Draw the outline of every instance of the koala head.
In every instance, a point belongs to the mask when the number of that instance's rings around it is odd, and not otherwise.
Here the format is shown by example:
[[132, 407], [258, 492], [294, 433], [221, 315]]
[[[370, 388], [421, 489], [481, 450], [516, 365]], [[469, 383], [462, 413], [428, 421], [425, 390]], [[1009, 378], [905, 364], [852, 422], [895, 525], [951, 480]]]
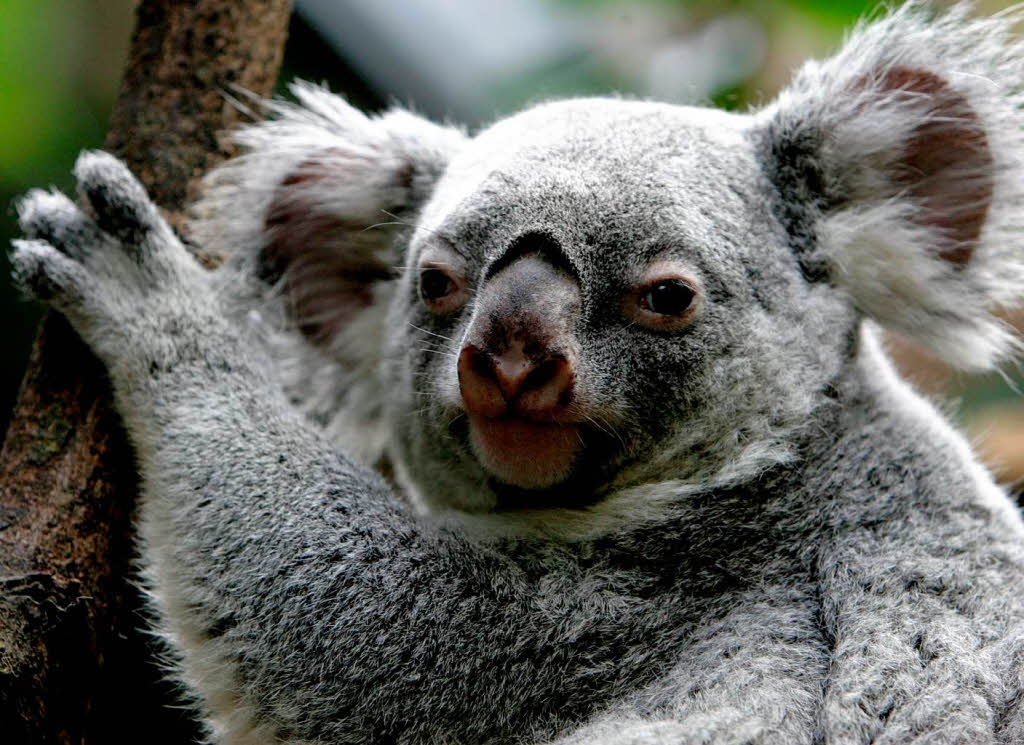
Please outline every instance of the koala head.
[[[306, 351], [290, 355], [310, 362], [292, 390], [297, 399], [310, 398], [320, 376], [336, 382], [322, 402], [353, 439], [379, 443], [361, 452], [370, 461], [385, 453], [401, 483], [427, 507], [469, 510], [590, 506], [618, 489], [654, 481], [734, 482], [794, 457], [793, 439], [834, 396], [834, 384], [857, 353], [858, 330], [865, 317], [914, 336], [962, 367], [990, 368], [1012, 347], [1012, 338], [990, 314], [993, 307], [1017, 300], [1024, 272], [1017, 214], [1021, 187], [1012, 174], [1022, 149], [1014, 119], [1019, 75], [989, 42], [994, 21], [970, 21], [959, 11], [930, 20], [914, 5], [861, 30], [832, 61], [808, 64], [775, 103], [747, 115], [619, 99], [584, 99], [545, 104], [499, 122], [472, 137], [398, 111], [370, 120], [321, 88], [295, 86], [299, 105], [274, 104], [277, 117], [240, 135], [252, 152], [212, 176], [200, 235], [235, 252], [235, 266], [275, 287]], [[381, 222], [405, 227], [396, 238]]]
[[764, 194], [764, 180], [746, 118], [709, 110], [613, 100], [580, 100], [544, 105], [499, 123], [463, 145], [453, 157], [422, 209], [405, 251], [407, 265], [392, 296], [382, 374], [392, 395], [389, 405], [395, 460], [418, 491], [466, 509], [500, 506], [562, 506], [598, 500], [605, 489], [658, 476], [701, 480], [746, 457], [753, 468], [785, 455], [784, 433], [802, 422], [840, 367], [842, 341], [856, 322], [850, 308], [822, 286], [806, 283]]

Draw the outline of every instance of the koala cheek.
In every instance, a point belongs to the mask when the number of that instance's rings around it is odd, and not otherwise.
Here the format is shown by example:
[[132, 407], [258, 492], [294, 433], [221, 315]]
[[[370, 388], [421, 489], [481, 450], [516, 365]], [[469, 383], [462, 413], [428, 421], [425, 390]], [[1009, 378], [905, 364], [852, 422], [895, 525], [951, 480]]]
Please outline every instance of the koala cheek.
[[438, 369], [434, 385], [434, 389], [428, 397], [432, 399], [430, 403], [439, 409], [452, 414], [453, 416], [462, 413], [463, 409], [457, 369], [455, 364], [447, 362]]

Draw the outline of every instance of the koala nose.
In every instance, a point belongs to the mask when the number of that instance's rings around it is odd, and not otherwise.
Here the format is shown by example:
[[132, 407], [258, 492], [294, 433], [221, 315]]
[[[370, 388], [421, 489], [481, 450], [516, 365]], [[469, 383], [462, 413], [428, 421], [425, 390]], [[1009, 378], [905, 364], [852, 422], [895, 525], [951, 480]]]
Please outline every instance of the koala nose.
[[468, 411], [493, 419], [505, 415], [511, 410], [531, 418], [553, 418], [571, 399], [574, 375], [571, 363], [564, 355], [553, 352], [545, 352], [540, 355], [527, 355], [520, 344], [511, 345], [500, 353], [493, 353], [483, 350], [471, 343], [463, 348], [458, 361], [458, 375], [461, 394]]

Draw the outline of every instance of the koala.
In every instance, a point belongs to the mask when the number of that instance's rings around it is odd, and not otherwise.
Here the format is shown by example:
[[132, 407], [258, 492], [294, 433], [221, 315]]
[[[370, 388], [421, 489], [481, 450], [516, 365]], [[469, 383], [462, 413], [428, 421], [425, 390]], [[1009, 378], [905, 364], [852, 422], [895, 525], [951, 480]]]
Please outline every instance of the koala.
[[247, 153], [212, 172], [196, 212], [199, 243], [231, 258], [215, 273], [197, 265], [127, 169], [109, 154], [88, 151], [75, 164], [80, 204], [56, 192], [32, 191], [18, 205], [24, 234], [11, 253], [17, 283], [65, 315], [105, 364], [142, 474], [139, 535], [143, 576], [184, 685], [215, 743], [544, 743], [562, 745], [1024, 743], [1024, 522], [945, 416], [897, 376], [878, 342], [881, 327], [912, 337], [962, 369], [991, 370], [1020, 346], [994, 312], [1024, 296], [1023, 47], [1011, 32], [1022, 11], [976, 20], [962, 4], [940, 14], [914, 2], [857, 28], [834, 58], [806, 64], [777, 100], [747, 114], [611, 98], [546, 102], [470, 135], [399, 110], [368, 118], [325, 89], [296, 83], [296, 103], [270, 102], [271, 118], [237, 134]]

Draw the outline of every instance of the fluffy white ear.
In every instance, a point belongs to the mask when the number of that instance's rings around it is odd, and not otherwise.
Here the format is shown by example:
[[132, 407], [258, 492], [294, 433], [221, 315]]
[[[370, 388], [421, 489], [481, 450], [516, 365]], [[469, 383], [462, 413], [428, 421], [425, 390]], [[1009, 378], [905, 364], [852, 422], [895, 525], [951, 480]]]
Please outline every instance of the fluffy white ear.
[[268, 102], [270, 120], [240, 130], [234, 137], [245, 153], [211, 172], [205, 181], [203, 198], [194, 206], [193, 235], [208, 252], [229, 259], [220, 273], [225, 298], [236, 302], [229, 309], [250, 319], [252, 328], [260, 334], [287, 395], [348, 454], [368, 465], [382, 463], [388, 434], [382, 409], [388, 393], [379, 381], [381, 346], [394, 276], [402, 258], [394, 222], [414, 222], [416, 212], [428, 198], [454, 152], [462, 147], [466, 136], [456, 129], [439, 126], [400, 110], [369, 118], [326, 90], [303, 82], [291, 87], [297, 103]]
[[295, 323], [313, 343], [330, 347], [363, 310], [373, 306], [380, 284], [392, 278], [401, 259], [395, 250], [394, 231], [376, 227], [412, 219], [445, 169], [450, 156], [462, 146], [466, 136], [457, 129], [436, 125], [402, 110], [392, 110], [378, 117], [366, 116], [326, 89], [299, 81], [289, 88], [298, 102], [268, 101], [270, 120], [241, 129], [234, 137], [245, 153], [212, 172], [205, 181], [203, 198], [195, 206], [194, 236], [213, 255], [225, 255], [241, 276], [256, 277], [279, 290]]
[[1024, 296], [1024, 47], [1011, 29], [1024, 15], [1021, 9], [988, 19], [972, 19], [963, 3], [940, 16], [924, 3], [911, 2], [886, 17], [857, 27], [835, 58], [807, 64], [774, 103], [758, 114], [765, 170], [777, 193], [776, 210], [809, 281], [828, 280], [844, 290], [863, 313], [930, 346], [939, 355], [962, 368], [985, 369], [994, 366], [1017, 346], [1013, 332], [991, 314], [995, 309], [1017, 305]]

